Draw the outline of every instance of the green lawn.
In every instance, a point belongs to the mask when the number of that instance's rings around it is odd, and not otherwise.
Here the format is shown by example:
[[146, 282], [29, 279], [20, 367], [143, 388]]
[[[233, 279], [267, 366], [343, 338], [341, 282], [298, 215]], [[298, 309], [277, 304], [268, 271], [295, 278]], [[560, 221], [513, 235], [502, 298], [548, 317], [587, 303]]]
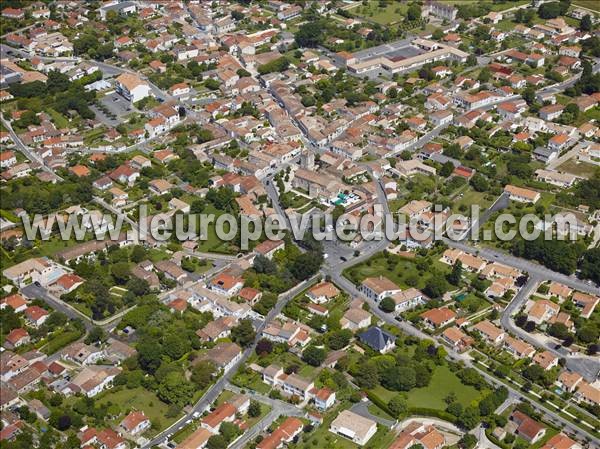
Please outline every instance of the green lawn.
[[[217, 235], [214, 221], [207, 226], [207, 234], [206, 239], [199, 240], [199, 243], [197, 251], [202, 252], [233, 253], [234, 252], [229, 242], [221, 241]], [[218, 217], [225, 213], [208, 204], [203, 213], [209, 215], [214, 214], [216, 222]]]
[[[443, 399], [451, 392], [455, 393], [458, 401], [464, 406], [468, 405], [479, 400], [485, 392], [480, 392], [470, 386], [463, 385], [458, 377], [445, 365], [437, 367], [433, 375], [429, 386], [421, 388], [416, 388], [410, 391], [406, 394], [409, 407], [430, 408], [432, 409], [445, 410], [447, 405]], [[398, 392], [388, 390], [380, 385], [370, 391], [387, 403], [392, 397], [396, 396]]]
[[69, 120], [61, 114], [55, 110], [49, 107], [46, 111], [50, 116], [55, 125], [58, 129], [62, 129], [70, 127], [69, 126]]
[[[310, 433], [302, 434], [302, 440], [295, 446], [299, 449], [355, 449], [361, 447], [342, 436], [329, 432], [329, 427], [331, 423], [339, 414], [343, 410], [348, 408], [350, 404], [344, 403], [337, 408], [326, 415], [322, 424]], [[364, 447], [367, 448], [387, 448], [396, 437], [395, 433], [390, 431], [388, 428], [378, 425], [378, 431], [368, 442]]]
[[407, 5], [395, 2], [391, 2], [384, 8], [379, 8], [379, 0], [370, 0], [368, 6], [360, 5], [349, 10], [352, 14], [378, 23], [384, 25], [397, 22], [404, 20], [404, 15], [407, 9]]
[[120, 422], [127, 412], [133, 409], [143, 411], [148, 416], [152, 423], [154, 428], [158, 431], [167, 427], [177, 418], [166, 418], [166, 416], [169, 406], [159, 400], [156, 394], [141, 387], [131, 389], [113, 389], [102, 395], [98, 400], [98, 404], [104, 404], [109, 402], [118, 406], [120, 413], [119, 417], [113, 421]]
[[560, 165], [558, 168], [561, 172], [565, 172], [584, 177], [588, 178], [592, 176], [598, 168], [592, 164], [584, 162], [578, 162], [570, 158], [569, 160]]
[[[419, 289], [423, 289], [432, 275], [431, 271], [419, 272], [414, 261], [409, 259], [402, 258], [398, 257], [398, 262], [392, 266], [388, 264], [385, 256], [380, 253], [363, 263], [351, 267], [344, 271], [344, 275], [353, 282], [356, 283], [361, 281], [368, 277], [374, 277], [382, 275], [387, 277], [403, 289], [407, 289], [413, 286]], [[438, 261], [439, 256], [432, 256], [431, 266], [435, 267], [438, 272], [446, 273], [450, 270], [449, 266]]]
[[464, 406], [467, 406], [481, 397], [483, 393], [478, 391], [473, 387], [462, 384], [459, 378], [445, 365], [437, 367], [433, 375], [429, 386], [422, 388], [417, 388], [410, 391], [407, 395], [408, 403], [409, 407], [423, 407], [444, 410], [447, 404], [444, 402], [444, 398], [451, 392], [455, 393], [458, 401]]
[[579, 6], [587, 8], [597, 12], [600, 12], [600, 3], [596, 0], [573, 0], [572, 2], [573, 6]]
[[462, 197], [458, 197], [454, 198], [452, 205], [453, 212], [458, 212], [461, 206], [467, 206], [467, 213], [470, 212], [470, 206], [475, 204], [479, 205], [481, 213], [493, 203], [486, 196], [486, 192], [478, 192], [474, 190], [469, 188], [464, 192]]

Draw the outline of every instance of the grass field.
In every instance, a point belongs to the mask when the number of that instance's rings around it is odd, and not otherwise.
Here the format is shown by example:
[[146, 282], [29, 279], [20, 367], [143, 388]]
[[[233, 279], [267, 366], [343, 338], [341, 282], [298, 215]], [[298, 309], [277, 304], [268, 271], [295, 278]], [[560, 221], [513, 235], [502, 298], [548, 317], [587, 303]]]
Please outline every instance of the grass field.
[[[374, 277], [382, 275], [387, 277], [403, 289], [413, 286], [419, 289], [424, 288], [427, 282], [433, 275], [430, 271], [423, 272], [419, 272], [414, 261], [402, 258], [392, 267], [388, 266], [387, 260], [383, 254], [378, 254], [365, 262], [351, 267], [344, 271], [345, 276], [355, 283], [359, 282], [368, 277]], [[433, 260], [432, 265], [440, 272], [448, 272], [451, 268], [447, 265], [442, 263], [437, 260]]]
[[476, 204], [480, 206], [481, 211], [488, 208], [493, 202], [486, 198], [486, 194], [483, 192], [478, 192], [469, 188], [462, 195], [462, 197], [457, 196], [453, 201], [452, 206], [453, 211], [455, 212], [459, 211], [460, 206], [463, 205], [469, 207]]
[[433, 375], [429, 386], [422, 388], [414, 389], [407, 394], [408, 403], [409, 407], [423, 407], [444, 410], [447, 404], [444, 402], [444, 398], [451, 392], [455, 393], [458, 401], [464, 406], [467, 406], [481, 397], [481, 392], [470, 386], [462, 384], [460, 380], [446, 365], [437, 367]]
[[599, 0], [573, 0], [572, 2], [573, 6], [579, 6], [590, 9], [597, 12], [600, 12], [600, 2], [597, 1]]
[[121, 414], [114, 422], [118, 423], [128, 411], [134, 409], [142, 411], [146, 414], [151, 421], [155, 429], [159, 431], [165, 428], [173, 422], [176, 418], [165, 418], [169, 406], [159, 400], [156, 394], [141, 387], [131, 389], [112, 389], [98, 400], [99, 404], [111, 403], [118, 406]]
[[384, 25], [397, 22], [404, 20], [406, 9], [407, 11], [407, 5], [394, 2], [390, 2], [385, 8], [379, 8], [379, 1], [375, 0], [368, 1], [368, 6], [361, 5], [349, 10], [349, 12], [368, 20]]
[[[206, 239], [200, 240], [197, 251], [202, 252], [232, 253], [233, 252], [228, 242], [222, 241], [219, 238], [216, 233], [216, 227], [214, 221], [208, 225]], [[213, 205], [208, 205], [202, 213], [209, 215], [214, 214], [215, 220], [225, 212], [216, 209]]]
[[[447, 405], [444, 400], [447, 395], [453, 391], [456, 395], [457, 399], [463, 406], [467, 406], [474, 402], [477, 402], [485, 392], [480, 392], [471, 386], [463, 385], [460, 380], [446, 365], [437, 367], [432, 377], [430, 384], [426, 387], [413, 389], [406, 394], [409, 407], [420, 407], [441, 410], [445, 410]], [[371, 391], [383, 401], [388, 402], [392, 397], [396, 396], [398, 392], [388, 390], [381, 385]]]
[[68, 128], [69, 126], [69, 120], [61, 114], [55, 110], [50, 108], [48, 108], [46, 112], [49, 114], [52, 120], [57, 128], [60, 129]]
[[572, 159], [570, 159], [559, 166], [558, 169], [562, 172], [572, 173], [571, 174], [588, 178], [592, 176], [598, 168], [598, 167], [588, 163], [584, 162], [578, 162]]

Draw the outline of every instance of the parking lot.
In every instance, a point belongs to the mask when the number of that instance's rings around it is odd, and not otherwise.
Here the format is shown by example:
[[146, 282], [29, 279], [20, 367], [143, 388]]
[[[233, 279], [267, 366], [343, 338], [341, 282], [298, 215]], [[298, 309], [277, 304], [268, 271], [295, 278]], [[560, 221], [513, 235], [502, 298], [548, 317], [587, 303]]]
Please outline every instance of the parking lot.
[[114, 119], [108, 117], [99, 110], [95, 110], [99, 119], [109, 126], [115, 126], [122, 122], [121, 117], [132, 113], [135, 109], [131, 103], [115, 92], [113, 92], [104, 96], [100, 101], [110, 112], [117, 117]]

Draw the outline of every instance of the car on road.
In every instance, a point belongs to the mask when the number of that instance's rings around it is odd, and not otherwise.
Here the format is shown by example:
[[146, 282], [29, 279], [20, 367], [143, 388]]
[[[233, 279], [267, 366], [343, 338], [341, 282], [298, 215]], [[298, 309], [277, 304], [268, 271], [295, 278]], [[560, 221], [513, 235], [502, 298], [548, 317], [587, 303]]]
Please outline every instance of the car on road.
[[340, 260], [345, 262], [346, 260], [347, 262], [347, 258], [343, 256], [340, 256]]
[[35, 281], [33, 284], [38, 287], [41, 287], [41, 285], [39, 281]]

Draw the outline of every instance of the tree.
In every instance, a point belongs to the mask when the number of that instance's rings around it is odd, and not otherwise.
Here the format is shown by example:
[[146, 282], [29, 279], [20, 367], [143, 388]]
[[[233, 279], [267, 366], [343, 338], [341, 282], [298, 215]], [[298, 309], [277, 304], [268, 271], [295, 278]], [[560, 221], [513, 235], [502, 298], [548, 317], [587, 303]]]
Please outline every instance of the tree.
[[445, 178], [449, 176], [453, 173], [454, 169], [454, 166], [452, 162], [448, 161], [449, 162], [444, 163], [441, 168], [439, 172], [440, 176]]
[[421, 13], [421, 8], [418, 4], [414, 3], [408, 7], [406, 17], [407, 21], [415, 21], [420, 19], [421, 17], [422, 11]]
[[533, 382], [537, 382], [541, 380], [543, 378], [545, 370], [540, 366], [536, 364], [532, 364], [523, 370], [523, 376]]
[[84, 341], [87, 344], [93, 344], [103, 342], [107, 339], [107, 336], [103, 328], [102, 328], [98, 326], [94, 326], [90, 331], [86, 337]]
[[228, 445], [228, 443], [226, 439], [221, 435], [217, 434], [212, 436], [208, 439], [206, 447], [208, 448], [206, 449], [226, 449]]
[[249, 406], [248, 411], [248, 415], [251, 417], [256, 417], [260, 416], [261, 412], [261, 403], [255, 400], [251, 400]]
[[478, 173], [477, 173], [471, 178], [470, 182], [471, 186], [478, 192], [484, 192], [488, 190], [489, 188], [489, 183], [486, 178], [482, 175]]
[[157, 370], [161, 362], [162, 350], [162, 346], [153, 339], [149, 337], [141, 339], [137, 346], [138, 360], [141, 368], [146, 371], [152, 374]]
[[387, 313], [391, 313], [391, 312], [395, 311], [396, 305], [394, 301], [391, 297], [384, 297], [380, 303], [380, 309]]
[[193, 395], [195, 389], [191, 383], [187, 381], [182, 373], [174, 371], [166, 375], [165, 379], [159, 385], [157, 389], [157, 394], [159, 398], [168, 404], [173, 404], [182, 407], [189, 402]]
[[448, 284], [444, 277], [437, 277], [435, 276], [430, 278], [427, 282], [425, 287], [423, 291], [426, 295], [432, 298], [438, 298], [442, 297], [444, 293], [448, 290]]
[[548, 329], [548, 333], [552, 336], [553, 336], [562, 340], [569, 336], [570, 334], [568, 329], [565, 324], [558, 322], [554, 322], [556, 323], [551, 324]]
[[259, 340], [255, 348], [256, 355], [263, 356], [270, 354], [271, 353], [273, 349], [273, 345], [271, 341], [267, 339], [263, 338]]
[[459, 418], [459, 424], [463, 427], [469, 430], [474, 428], [477, 426], [481, 419], [478, 408], [474, 406], [467, 407]]
[[370, 389], [376, 387], [378, 382], [378, 371], [376, 365], [373, 363], [366, 363], [361, 366], [357, 373], [353, 373], [353, 376], [356, 380], [359, 386], [363, 388]]
[[408, 405], [406, 399], [400, 395], [395, 395], [388, 403], [388, 409], [392, 412], [394, 417], [399, 418], [408, 410]]
[[302, 359], [307, 363], [313, 366], [320, 366], [326, 358], [326, 351], [322, 348], [313, 345], [310, 345], [303, 351], [302, 355]]
[[489, 81], [491, 77], [491, 72], [489, 68], [487, 67], [483, 67], [480, 72], [478, 76], [478, 81], [482, 82], [480, 83], [485, 83]]
[[600, 248], [593, 248], [586, 251], [583, 256], [582, 260], [580, 264], [580, 269], [579, 276], [583, 278], [589, 279], [596, 283], [596, 284], [600, 284]]
[[300, 281], [303, 281], [309, 278], [319, 270], [323, 260], [323, 256], [322, 253], [314, 251], [309, 251], [301, 254], [297, 257], [290, 267], [290, 271], [295, 278]]
[[417, 382], [415, 370], [409, 366], [393, 366], [384, 370], [381, 374], [381, 384], [386, 388], [398, 391], [408, 391], [415, 387]]
[[331, 350], [340, 350], [348, 345], [353, 335], [351, 331], [347, 329], [341, 329], [330, 332], [327, 336], [327, 344]]
[[244, 319], [240, 320], [239, 324], [233, 328], [232, 327], [231, 334], [232, 340], [237, 343], [243, 347], [247, 347], [252, 344], [256, 336], [256, 333], [250, 319]]
[[299, 28], [294, 37], [296, 42], [299, 47], [307, 47], [312, 48], [316, 47], [322, 43], [324, 38], [324, 33], [323, 35], [324, 28], [322, 23], [318, 22], [309, 22], [304, 24]]
[[432, 34], [433, 39], [437, 40], [441, 40], [443, 38], [444, 34], [443, 30], [439, 29], [441, 28], [436, 28]]
[[186, 334], [180, 333], [168, 333], [164, 339], [163, 344], [163, 350], [165, 354], [169, 356], [173, 360], [177, 360], [184, 356], [187, 352], [191, 350], [191, 344], [189, 339]]
[[580, 22], [580, 30], [583, 31], [591, 31], [593, 25], [590, 14], [585, 14], [587, 15], [583, 16]]
[[577, 331], [577, 336], [581, 342], [586, 343], [590, 343], [597, 342], [599, 335], [599, 330], [592, 322], [581, 327]]
[[557, 2], [552, 2], [546, 3], [540, 5], [538, 9], [538, 14], [540, 18], [545, 19], [552, 19], [556, 18], [561, 15], [561, 5]]
[[472, 434], [467, 433], [459, 440], [458, 444], [461, 449], [473, 449], [476, 445], [478, 441], [476, 437]]
[[190, 378], [200, 389], [204, 389], [212, 382], [213, 376], [216, 372], [216, 367], [212, 362], [208, 361], [200, 361], [194, 366], [193, 366]]
[[225, 439], [228, 443], [234, 440], [239, 434], [241, 430], [240, 430], [239, 426], [233, 423], [225, 421], [220, 424], [219, 432]]
[[452, 285], [458, 286], [460, 283], [462, 279], [462, 271], [463, 273], [462, 263], [460, 260], [456, 260], [452, 268], [452, 272], [448, 274], [447, 279]]

